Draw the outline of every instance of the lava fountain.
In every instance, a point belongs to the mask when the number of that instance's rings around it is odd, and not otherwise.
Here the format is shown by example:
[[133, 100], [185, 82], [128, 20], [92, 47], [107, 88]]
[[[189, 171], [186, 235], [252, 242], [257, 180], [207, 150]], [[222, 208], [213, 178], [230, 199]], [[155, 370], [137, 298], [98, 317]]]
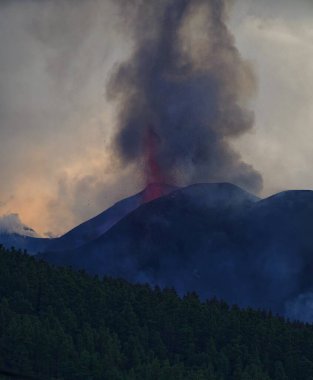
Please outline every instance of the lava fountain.
[[160, 138], [151, 125], [147, 130], [146, 135], [144, 141], [144, 151], [145, 173], [145, 179], [147, 186], [144, 192], [144, 202], [148, 202], [152, 200], [160, 197], [167, 194], [168, 192], [169, 185], [166, 185], [166, 180], [159, 163], [158, 162], [157, 156], [159, 144], [161, 143]]

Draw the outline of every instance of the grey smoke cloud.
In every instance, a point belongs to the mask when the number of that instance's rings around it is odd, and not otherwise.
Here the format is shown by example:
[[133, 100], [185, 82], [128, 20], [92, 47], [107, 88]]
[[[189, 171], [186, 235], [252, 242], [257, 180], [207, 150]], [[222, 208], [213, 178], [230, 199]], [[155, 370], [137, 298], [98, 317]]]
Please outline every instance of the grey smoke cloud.
[[[149, 134], [156, 136], [153, 148], [157, 167], [148, 168], [147, 176], [149, 180], [161, 177], [165, 181], [180, 184], [209, 181], [228, 181], [255, 192], [261, 191], [262, 183], [261, 175], [249, 165], [243, 162], [238, 154], [230, 146], [229, 141], [252, 129], [253, 123], [253, 114], [245, 105], [246, 100], [254, 90], [255, 85], [254, 76], [250, 67], [241, 57], [235, 46], [233, 37], [226, 26], [226, 6], [228, 2], [222, 1], [186, 0], [148, 2], [137, 1], [125, 2], [133, 5], [132, 17], [128, 19], [127, 27], [132, 31], [135, 46], [132, 56], [118, 67], [109, 84], [109, 98], [117, 101], [119, 107], [118, 132], [116, 139], [116, 145], [119, 153], [126, 163], [134, 161], [140, 163], [145, 161]], [[155, 169], [162, 172], [155, 175]]]

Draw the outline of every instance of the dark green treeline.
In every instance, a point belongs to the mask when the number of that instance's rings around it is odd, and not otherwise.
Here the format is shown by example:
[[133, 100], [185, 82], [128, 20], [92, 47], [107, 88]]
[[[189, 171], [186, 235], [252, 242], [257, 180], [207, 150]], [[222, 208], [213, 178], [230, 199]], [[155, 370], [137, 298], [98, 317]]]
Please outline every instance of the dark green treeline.
[[62, 268], [54, 268], [15, 250], [7, 251], [0, 247], [0, 368], [42, 379], [105, 380], [183, 380], [313, 380], [313, 329], [311, 325], [287, 322], [266, 312], [240, 309], [215, 300], [200, 302], [196, 294], [188, 294], [182, 299], [171, 289], [152, 289], [146, 285], [132, 285], [122, 280], [93, 278], [84, 273]]

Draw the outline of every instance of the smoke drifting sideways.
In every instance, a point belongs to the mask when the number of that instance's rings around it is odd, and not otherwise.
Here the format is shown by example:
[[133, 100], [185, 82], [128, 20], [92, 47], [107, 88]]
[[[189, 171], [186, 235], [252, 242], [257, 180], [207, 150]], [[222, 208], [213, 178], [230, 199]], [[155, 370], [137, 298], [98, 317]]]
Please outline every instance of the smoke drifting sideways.
[[242, 59], [234, 43], [234, 39], [226, 25], [229, 2], [225, 0], [163, 0], [157, 1], [121, 0], [121, 11], [125, 21], [125, 26], [132, 35], [134, 43], [134, 49], [130, 58], [116, 67], [109, 81], [107, 94], [109, 100], [116, 101], [118, 108], [118, 122], [115, 140], [116, 149], [123, 163], [135, 163], [143, 172], [147, 183], [160, 182], [178, 185], [186, 185], [197, 182], [215, 182], [224, 181], [231, 182], [257, 194], [262, 189], [262, 177], [253, 167], [243, 162], [239, 154], [232, 149], [230, 141], [253, 128], [254, 114], [245, 105], [255, 90], [255, 78], [250, 65]]

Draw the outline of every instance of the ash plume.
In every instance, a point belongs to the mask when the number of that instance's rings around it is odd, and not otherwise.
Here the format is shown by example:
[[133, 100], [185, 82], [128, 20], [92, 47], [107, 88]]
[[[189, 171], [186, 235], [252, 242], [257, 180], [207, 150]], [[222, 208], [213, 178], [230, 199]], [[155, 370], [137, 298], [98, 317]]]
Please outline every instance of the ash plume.
[[[142, 169], [147, 182], [161, 181], [180, 185], [208, 181], [229, 181], [256, 193], [262, 188], [262, 179], [259, 173], [242, 161], [240, 155], [235, 152], [230, 145], [230, 140], [250, 130], [253, 126], [253, 113], [244, 106], [256, 86], [251, 68], [241, 57], [234, 44], [234, 40], [226, 25], [226, 13], [228, 2], [219, 0], [174, 0], [146, 1], [126, 0], [121, 2], [126, 26], [133, 33], [134, 49], [130, 59], [118, 66], [112, 76], [108, 88], [108, 98], [118, 103], [118, 130], [115, 141], [118, 152], [124, 163], [136, 162]], [[147, 152], [152, 145], [152, 152]]]

